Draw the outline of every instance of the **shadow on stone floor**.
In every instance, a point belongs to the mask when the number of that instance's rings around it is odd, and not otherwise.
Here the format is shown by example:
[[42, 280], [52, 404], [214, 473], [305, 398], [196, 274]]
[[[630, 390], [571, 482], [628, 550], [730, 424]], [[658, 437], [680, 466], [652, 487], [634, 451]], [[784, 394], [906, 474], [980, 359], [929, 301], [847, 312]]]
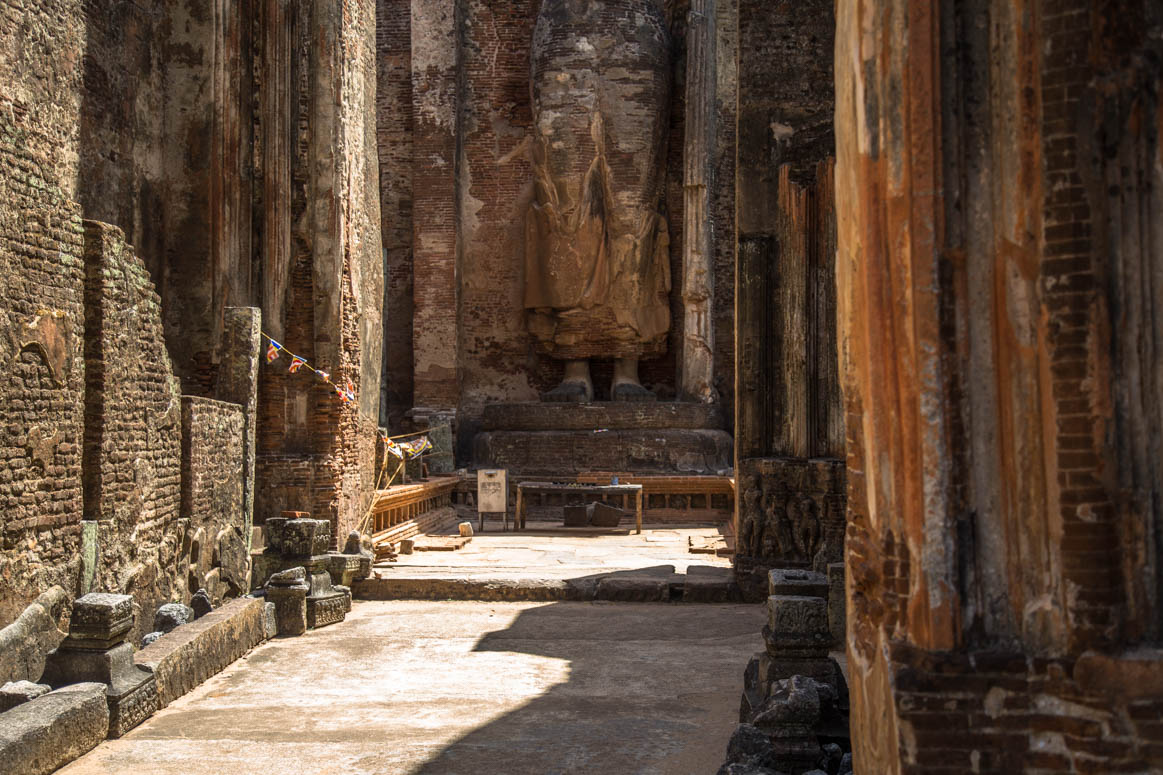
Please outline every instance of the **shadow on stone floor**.
[[[760, 617], [755, 606], [655, 603], [553, 603], [521, 612], [509, 627], [488, 634], [478, 641], [473, 651], [499, 651], [540, 656], [569, 661], [569, 681], [556, 685], [523, 706], [464, 735], [411, 772], [421, 775], [558, 775], [592, 773], [691, 775], [716, 772], [737, 719], [742, 675], [748, 659], [762, 646], [759, 634]], [[672, 567], [663, 565], [591, 577], [669, 577]], [[599, 618], [592, 615], [594, 607], [601, 610]]]

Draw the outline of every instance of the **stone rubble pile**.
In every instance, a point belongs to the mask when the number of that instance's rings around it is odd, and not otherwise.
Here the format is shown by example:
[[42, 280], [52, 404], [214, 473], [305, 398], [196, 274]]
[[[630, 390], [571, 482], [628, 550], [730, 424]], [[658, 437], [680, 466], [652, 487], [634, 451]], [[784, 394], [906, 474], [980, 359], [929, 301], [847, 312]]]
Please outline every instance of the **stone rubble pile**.
[[772, 570], [769, 575], [768, 621], [763, 630], [766, 649], [751, 660], [745, 672], [739, 724], [728, 746], [727, 760], [718, 775], [845, 775], [853, 770], [848, 735], [848, 687], [838, 663], [828, 655], [834, 639], [828, 613], [829, 579], [822, 573], [797, 570]]

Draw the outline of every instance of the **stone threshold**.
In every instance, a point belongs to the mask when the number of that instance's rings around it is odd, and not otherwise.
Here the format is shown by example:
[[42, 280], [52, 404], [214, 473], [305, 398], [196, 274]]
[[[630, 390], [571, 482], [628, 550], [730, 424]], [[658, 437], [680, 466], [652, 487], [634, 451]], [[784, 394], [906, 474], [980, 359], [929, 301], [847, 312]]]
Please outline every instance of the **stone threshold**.
[[670, 574], [637, 575], [623, 571], [571, 579], [470, 576], [440, 577], [409, 575], [394, 572], [356, 582], [353, 587], [353, 597], [358, 600], [445, 600], [499, 602], [541, 602], [582, 601], [673, 603], [719, 603], [742, 602], [742, 596], [730, 573], [725, 568], [723, 573], [686, 575], [674, 573]]

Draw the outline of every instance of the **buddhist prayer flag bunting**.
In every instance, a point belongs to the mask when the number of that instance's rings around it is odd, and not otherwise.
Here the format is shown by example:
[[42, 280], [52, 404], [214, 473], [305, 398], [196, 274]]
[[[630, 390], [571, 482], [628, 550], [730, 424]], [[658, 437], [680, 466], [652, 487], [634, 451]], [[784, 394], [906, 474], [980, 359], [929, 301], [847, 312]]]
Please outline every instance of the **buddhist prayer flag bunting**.
[[264, 332], [263, 335], [269, 342], [266, 354], [267, 361], [272, 362], [278, 359], [283, 351], [292, 357], [289, 373], [296, 373], [304, 368], [313, 372], [326, 383], [333, 386], [336, 394], [342, 403], [347, 404], [354, 403], [357, 397], [355, 390], [350, 381], [346, 381], [346, 387], [341, 387], [332, 382], [329, 373], [320, 369], [316, 369], [309, 364], [307, 360], [289, 351], [282, 345]]
[[[291, 352], [264, 332], [263, 335], [269, 342], [266, 354], [267, 362], [276, 361], [284, 351], [291, 357], [289, 372], [296, 373], [305, 368], [315, 374], [324, 382], [331, 386], [339, 400], [345, 405], [354, 404], [357, 400], [357, 393], [351, 381], [346, 379], [342, 386], [332, 381], [330, 374], [323, 370], [314, 368], [307, 360]], [[399, 442], [388, 437], [386, 429], [380, 428], [379, 434], [385, 445], [387, 453], [401, 460], [413, 460], [434, 448], [428, 436], [422, 436]]]
[[381, 433], [381, 438], [385, 445], [386, 452], [401, 460], [413, 460], [434, 448], [427, 435], [406, 441], [398, 442]]

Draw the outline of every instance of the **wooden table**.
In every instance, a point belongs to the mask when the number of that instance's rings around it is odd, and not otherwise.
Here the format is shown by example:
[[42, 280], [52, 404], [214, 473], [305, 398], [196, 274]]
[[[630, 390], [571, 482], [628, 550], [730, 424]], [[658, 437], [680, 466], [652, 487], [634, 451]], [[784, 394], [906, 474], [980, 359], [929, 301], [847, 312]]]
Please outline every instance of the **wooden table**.
[[529, 495], [537, 494], [542, 495], [550, 494], [563, 496], [563, 500], [572, 500], [571, 496], [575, 496], [579, 506], [588, 500], [601, 499], [610, 495], [623, 496], [623, 507], [625, 503], [625, 496], [635, 495], [636, 534], [642, 533], [643, 507], [643, 487], [639, 484], [566, 484], [530, 481], [517, 484], [517, 499], [514, 523], [515, 530], [523, 530], [526, 526], [526, 511]]

